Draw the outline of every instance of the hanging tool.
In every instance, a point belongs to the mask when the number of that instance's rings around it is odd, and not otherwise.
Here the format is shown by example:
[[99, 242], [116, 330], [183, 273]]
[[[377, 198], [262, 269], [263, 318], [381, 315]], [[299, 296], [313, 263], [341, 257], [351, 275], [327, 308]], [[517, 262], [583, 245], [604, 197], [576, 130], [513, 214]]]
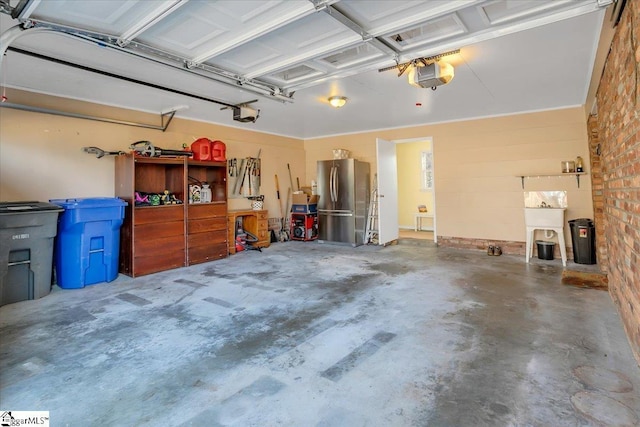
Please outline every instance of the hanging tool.
[[300, 191], [300, 184], [299, 177], [296, 177], [297, 185], [297, 190]]
[[239, 172], [236, 172], [236, 181], [235, 181], [233, 194], [239, 194], [239, 190], [240, 178], [241, 174], [243, 177], [244, 173], [245, 163], [245, 159], [241, 159], [240, 164]]
[[255, 160], [251, 159], [249, 161], [250, 165], [247, 169], [247, 176], [248, 190], [248, 194], [250, 197], [253, 193], [252, 192], [252, 177], [254, 166], [254, 161]]
[[253, 166], [253, 177], [254, 175], [257, 182], [258, 183], [254, 182], [254, 185], [257, 185], [256, 192], [258, 194], [260, 194], [260, 185], [262, 184], [260, 181], [260, 154], [262, 154], [262, 148], [258, 150], [258, 154], [255, 159]]
[[[245, 179], [249, 181], [248, 187], [250, 192], [251, 185], [250, 184], [250, 176], [251, 170], [253, 163], [253, 158], [248, 157], [246, 160], [245, 167], [242, 174], [242, 178], [239, 191], [240, 194], [243, 194], [243, 189], [245, 181]], [[249, 176], [249, 178], [246, 177]]]
[[83, 151], [89, 154], [95, 154], [97, 159], [98, 158], [102, 158], [106, 155], [122, 155], [127, 154], [123, 151], [106, 151], [94, 146], [90, 146], [92, 147], [83, 147]]
[[229, 173], [228, 171], [229, 177], [233, 177], [237, 176], [237, 159], [235, 158], [228, 160], [228, 165]]
[[153, 145], [150, 141], [138, 141], [132, 144], [128, 147], [133, 150], [137, 154], [141, 156], [150, 157], [154, 157], [169, 156], [173, 157], [178, 156], [182, 156], [189, 157], [193, 156], [193, 152], [189, 151], [181, 150], [174, 150], [162, 149]]
[[258, 188], [260, 188], [261, 184], [261, 159], [258, 159], [257, 162], [257, 170], [256, 172], [258, 180]]

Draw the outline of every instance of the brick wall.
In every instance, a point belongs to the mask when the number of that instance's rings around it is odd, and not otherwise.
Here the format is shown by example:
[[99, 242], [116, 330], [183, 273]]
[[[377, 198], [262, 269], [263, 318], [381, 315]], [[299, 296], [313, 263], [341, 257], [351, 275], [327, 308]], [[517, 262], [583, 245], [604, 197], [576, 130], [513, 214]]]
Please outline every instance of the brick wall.
[[525, 242], [483, 239], [456, 237], [452, 236], [438, 236], [438, 246], [485, 251], [486, 252], [489, 246], [500, 246], [504, 254], [525, 256]]
[[592, 196], [594, 211], [594, 220], [596, 239], [596, 257], [600, 268], [603, 273], [608, 273], [608, 253], [605, 236], [604, 215], [604, 198], [603, 194], [604, 184], [602, 172], [602, 166], [600, 157], [601, 149], [597, 117], [591, 116], [588, 121], [589, 146], [590, 150], [590, 169], [592, 185]]
[[640, 364], [640, 111], [640, 1], [634, 0], [627, 3], [614, 37], [597, 94], [597, 136], [600, 147], [600, 156], [592, 158], [592, 162], [599, 162], [602, 176], [602, 217], [603, 237], [606, 245], [609, 291], [617, 307], [636, 358]]
[[[438, 246], [482, 251], [486, 252], [489, 246], [499, 246], [504, 255], [518, 255], [524, 257], [526, 256], [526, 243], [521, 241], [512, 241], [489, 239], [466, 238], [462, 237], [444, 236], [437, 236]], [[567, 258], [569, 260], [573, 259], [573, 251], [571, 246], [571, 242], [564, 242], [570, 245], [566, 248]], [[557, 243], [554, 253], [554, 259], [561, 259], [561, 253]], [[537, 257], [537, 246], [534, 241], [532, 256]]]

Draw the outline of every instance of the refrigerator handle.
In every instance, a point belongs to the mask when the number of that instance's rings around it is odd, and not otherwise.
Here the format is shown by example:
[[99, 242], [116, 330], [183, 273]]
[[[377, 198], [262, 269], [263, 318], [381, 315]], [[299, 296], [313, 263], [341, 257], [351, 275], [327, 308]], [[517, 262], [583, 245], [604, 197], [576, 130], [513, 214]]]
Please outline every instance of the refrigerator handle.
[[339, 170], [338, 166], [335, 166], [335, 170], [334, 179], [335, 183], [334, 185], [335, 191], [334, 189], [335, 197], [334, 195], [336, 204], [338, 202], [339, 194], [339, 180], [338, 173], [339, 175]]
[[329, 172], [329, 200], [332, 204], [333, 202], [333, 164], [331, 167], [331, 172]]
[[335, 202], [334, 184], [335, 182], [334, 176], [335, 170], [335, 166], [332, 165], [330, 175], [330, 200], [331, 202]]

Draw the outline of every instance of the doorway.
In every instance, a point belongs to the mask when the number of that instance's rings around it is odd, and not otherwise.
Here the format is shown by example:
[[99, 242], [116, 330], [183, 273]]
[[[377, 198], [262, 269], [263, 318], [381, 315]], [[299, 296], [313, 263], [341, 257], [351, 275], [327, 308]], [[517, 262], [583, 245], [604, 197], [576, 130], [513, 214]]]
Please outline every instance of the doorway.
[[398, 211], [400, 238], [406, 238], [435, 241], [435, 197], [434, 178], [433, 141], [431, 137], [396, 141], [398, 169]]
[[398, 238], [403, 239], [416, 239], [437, 242], [434, 176], [433, 138], [428, 137], [403, 140], [395, 140], [395, 154], [397, 165], [397, 204]]

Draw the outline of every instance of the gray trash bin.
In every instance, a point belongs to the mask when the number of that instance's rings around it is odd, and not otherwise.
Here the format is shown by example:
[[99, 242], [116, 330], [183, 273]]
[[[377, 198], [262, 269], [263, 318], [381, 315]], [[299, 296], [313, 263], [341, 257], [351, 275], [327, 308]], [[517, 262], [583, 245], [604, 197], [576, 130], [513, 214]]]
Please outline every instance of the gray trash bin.
[[0, 273], [0, 306], [16, 302], [44, 297], [50, 293], [52, 282], [53, 248], [54, 238], [57, 233], [57, 225], [58, 215], [63, 209], [56, 205], [34, 201], [24, 202], [0, 202]]

